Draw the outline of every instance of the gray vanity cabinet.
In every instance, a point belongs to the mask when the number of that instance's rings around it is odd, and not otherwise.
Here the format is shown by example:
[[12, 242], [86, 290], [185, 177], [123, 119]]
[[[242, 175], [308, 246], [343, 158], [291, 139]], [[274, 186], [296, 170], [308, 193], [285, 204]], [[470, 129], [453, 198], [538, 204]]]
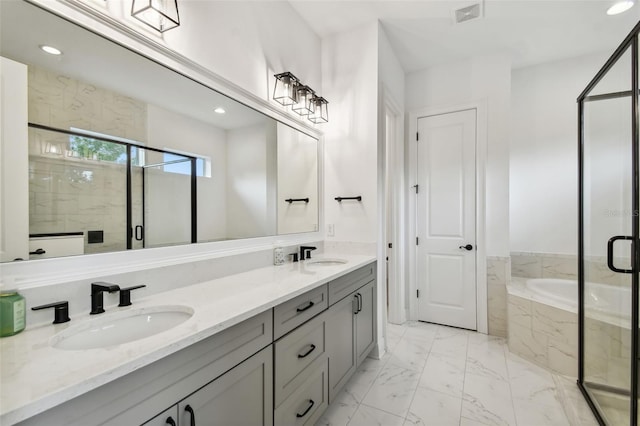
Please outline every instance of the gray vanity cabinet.
[[273, 366], [272, 359], [272, 347], [269, 346], [196, 392], [185, 399], [178, 404], [179, 425], [226, 426], [237, 426], [256, 425], [269, 426], [273, 425], [272, 408], [273, 400], [272, 377]]
[[[377, 298], [376, 294], [375, 263], [364, 267], [329, 284], [329, 295], [336, 294], [348, 288], [352, 291], [345, 297], [334, 303], [329, 309], [329, 313], [327, 317], [327, 352], [329, 360], [329, 402], [331, 402], [358, 367], [372, 350], [376, 343], [376, 309]], [[334, 282], [338, 283], [338, 291], [331, 291]]]
[[359, 302], [358, 313], [355, 315], [356, 325], [355, 339], [356, 343], [357, 365], [361, 364], [374, 347], [376, 340], [376, 317], [375, 313], [376, 291], [375, 280], [358, 290], [355, 295]]
[[340, 301], [330, 307], [327, 322], [328, 335], [327, 342], [327, 351], [329, 358], [330, 369], [329, 372], [329, 401], [331, 402], [356, 369], [357, 360], [356, 357], [356, 348], [354, 344], [356, 340], [356, 318], [357, 302], [355, 294]]

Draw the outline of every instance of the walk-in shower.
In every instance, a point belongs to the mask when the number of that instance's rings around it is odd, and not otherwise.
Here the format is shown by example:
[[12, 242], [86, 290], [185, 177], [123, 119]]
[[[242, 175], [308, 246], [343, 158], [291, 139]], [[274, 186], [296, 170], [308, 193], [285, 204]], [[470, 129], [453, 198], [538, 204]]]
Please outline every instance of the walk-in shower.
[[197, 241], [196, 180], [200, 158], [145, 146], [132, 141], [78, 129], [60, 129], [29, 122], [29, 185], [30, 197], [29, 220], [30, 238], [41, 237], [57, 238], [71, 234], [79, 234], [84, 241], [84, 247], [80, 254], [96, 253], [193, 243]]
[[[638, 54], [640, 22], [592, 80], [578, 99], [579, 121], [579, 369], [578, 384], [599, 422], [608, 425], [638, 425], [638, 288], [640, 268], [640, 226], [638, 214], [640, 208], [638, 94]], [[611, 301], [605, 306], [592, 299], [594, 286], [615, 288], [628, 296]]]

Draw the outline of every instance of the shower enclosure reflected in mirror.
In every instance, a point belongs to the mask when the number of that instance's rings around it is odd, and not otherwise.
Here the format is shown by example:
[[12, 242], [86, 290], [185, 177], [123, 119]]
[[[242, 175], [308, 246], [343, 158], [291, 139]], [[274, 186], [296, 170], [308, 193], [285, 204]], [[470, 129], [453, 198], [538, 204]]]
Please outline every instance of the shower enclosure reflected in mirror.
[[[0, 3], [0, 52], [4, 85], [11, 85], [28, 106], [24, 112], [17, 108], [3, 108], [2, 122], [15, 126], [17, 138], [4, 133], [1, 148], [16, 158], [28, 158], [28, 167], [12, 176], [19, 188], [26, 181], [24, 202], [5, 203], [2, 228], [13, 230], [3, 240], [2, 261], [62, 256], [317, 231], [318, 227], [318, 148], [317, 139], [242, 104], [168, 68], [23, 0]], [[63, 51], [61, 55], [46, 54], [40, 47], [50, 44]], [[14, 99], [2, 99], [4, 106], [11, 106]], [[284, 201], [291, 199], [309, 199], [301, 203]], [[5, 154], [3, 163], [12, 161]]]

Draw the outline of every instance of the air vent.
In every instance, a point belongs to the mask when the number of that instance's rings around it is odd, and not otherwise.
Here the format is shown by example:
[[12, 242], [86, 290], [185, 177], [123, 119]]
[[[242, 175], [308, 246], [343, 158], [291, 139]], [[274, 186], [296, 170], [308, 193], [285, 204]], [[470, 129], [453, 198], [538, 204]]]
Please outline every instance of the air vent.
[[457, 24], [465, 22], [476, 19], [481, 17], [481, 6], [479, 3], [473, 5], [462, 8], [455, 11], [455, 21]]

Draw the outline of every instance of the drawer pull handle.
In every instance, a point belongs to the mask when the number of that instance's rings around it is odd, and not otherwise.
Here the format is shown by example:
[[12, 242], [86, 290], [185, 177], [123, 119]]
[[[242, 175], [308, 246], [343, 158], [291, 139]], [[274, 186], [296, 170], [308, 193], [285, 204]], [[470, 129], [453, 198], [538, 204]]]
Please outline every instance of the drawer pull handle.
[[298, 354], [298, 358], [304, 358], [306, 357], [313, 352], [316, 348], [316, 347], [313, 343], [312, 345], [311, 343], [310, 348], [306, 353], [302, 354]]
[[301, 308], [299, 307], [298, 306], [297, 311], [298, 313], [303, 312], [309, 309], [314, 306], [314, 302], [313, 301], [309, 301], [307, 305]]
[[172, 417], [168, 417], [165, 421], [165, 423], [171, 426], [176, 426], [176, 423]]
[[187, 412], [190, 414], [191, 421], [190, 422], [190, 426], [196, 426], [195, 418], [195, 414], [193, 409], [190, 405], [186, 405], [185, 410]]
[[309, 404], [305, 411], [302, 413], [296, 413], [296, 417], [299, 418], [301, 418], [305, 416], [311, 409], [314, 405], [314, 401], [313, 400], [309, 400]]

